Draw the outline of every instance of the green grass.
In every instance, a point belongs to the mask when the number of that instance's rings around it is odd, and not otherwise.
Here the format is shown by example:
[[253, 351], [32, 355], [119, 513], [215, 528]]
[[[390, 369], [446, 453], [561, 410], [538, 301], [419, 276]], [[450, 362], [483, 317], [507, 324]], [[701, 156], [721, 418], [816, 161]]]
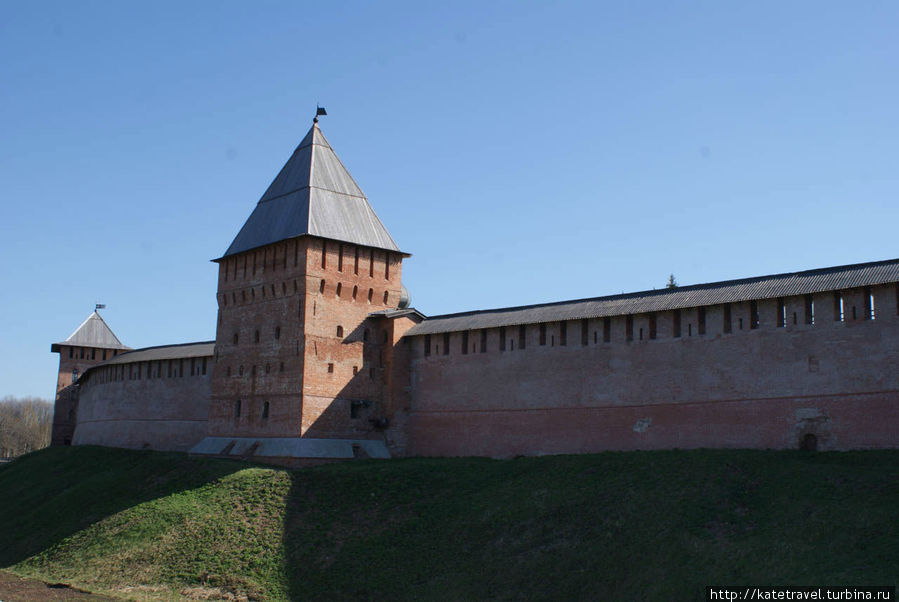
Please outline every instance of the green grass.
[[163, 453], [80, 447], [46, 449], [0, 468], [0, 565], [18, 574], [125, 597], [170, 599], [204, 591], [241, 594], [267, 599], [466, 599], [703, 600], [706, 584], [835, 585], [897, 584], [899, 555], [899, 451], [816, 453], [756, 451], [684, 451], [612, 453], [503, 460], [471, 459], [418, 459], [350, 462], [294, 471]]

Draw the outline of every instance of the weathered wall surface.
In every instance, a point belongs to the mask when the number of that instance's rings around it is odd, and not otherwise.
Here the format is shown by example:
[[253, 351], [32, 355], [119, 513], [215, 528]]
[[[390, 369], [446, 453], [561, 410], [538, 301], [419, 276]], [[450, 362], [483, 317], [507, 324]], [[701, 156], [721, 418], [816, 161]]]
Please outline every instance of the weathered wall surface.
[[64, 345], [60, 344], [57, 351], [54, 345], [54, 350], [60, 354], [60, 362], [59, 366], [51, 441], [51, 446], [71, 445], [76, 425], [78, 406], [78, 389], [72, 386], [73, 380], [73, 373], [82, 374], [88, 369], [117, 355], [119, 350]]
[[861, 291], [843, 291], [845, 321], [836, 321], [832, 294], [815, 295], [815, 325], [804, 324], [804, 298], [786, 298], [786, 325], [777, 327], [777, 300], [759, 300], [759, 328], [750, 328], [749, 303], [731, 304], [733, 332], [724, 333], [723, 306], [706, 307], [705, 334], [699, 335], [696, 310], [681, 310], [681, 337], [674, 338], [672, 311], [656, 314], [656, 339], [649, 339], [649, 315], [633, 316], [633, 341], [627, 341], [626, 316], [612, 317], [610, 342], [603, 342], [603, 320], [589, 320], [585, 345], [580, 321], [567, 322], [566, 344], [561, 346], [560, 323], [546, 325], [546, 345], [539, 345], [539, 325], [527, 325], [524, 350], [519, 341], [517, 328], [506, 329], [506, 351], [499, 351], [499, 329], [487, 330], [487, 351], [481, 354], [479, 331], [470, 333], [468, 354], [461, 353], [462, 333], [450, 333], [447, 355], [443, 335], [431, 335], [431, 355], [424, 356], [424, 336], [412, 337], [412, 398], [409, 422], [409, 453], [423, 455], [477, 455], [504, 456], [520, 454], [575, 453], [609, 450], [714, 447], [794, 448], [806, 434], [815, 434], [820, 450], [899, 446], [899, 432], [894, 427], [899, 411], [899, 322], [895, 285], [874, 287], [876, 320], [864, 319]]
[[184, 375], [180, 376], [147, 378], [145, 371], [142, 379], [127, 379], [129, 365], [113, 366], [123, 371], [116, 379], [103, 382], [98, 378], [89, 380], [80, 387], [77, 420], [73, 444], [176, 451], [187, 451], [206, 434], [210, 394], [209, 374]]
[[214, 366], [208, 435], [215, 437], [383, 438], [368, 419], [382, 412], [381, 403], [384, 397], [384, 359], [386, 330], [382, 320], [366, 318], [372, 312], [398, 306], [401, 287], [401, 255], [376, 249], [303, 236], [222, 259], [219, 263], [218, 295], [219, 313], [216, 341], [218, 356]]

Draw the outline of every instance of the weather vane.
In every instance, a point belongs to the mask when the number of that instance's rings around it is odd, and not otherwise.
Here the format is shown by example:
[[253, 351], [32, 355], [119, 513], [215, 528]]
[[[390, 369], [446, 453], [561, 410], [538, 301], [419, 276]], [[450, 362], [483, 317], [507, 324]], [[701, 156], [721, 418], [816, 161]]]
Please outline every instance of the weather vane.
[[317, 104], [316, 112], [316, 116], [315, 116], [313, 121], [314, 123], [318, 123], [318, 117], [327, 115], [326, 109], [324, 107], [320, 106]]
[[107, 308], [105, 304], [96, 303], [98, 304], [95, 304], [95, 312], [98, 310]]

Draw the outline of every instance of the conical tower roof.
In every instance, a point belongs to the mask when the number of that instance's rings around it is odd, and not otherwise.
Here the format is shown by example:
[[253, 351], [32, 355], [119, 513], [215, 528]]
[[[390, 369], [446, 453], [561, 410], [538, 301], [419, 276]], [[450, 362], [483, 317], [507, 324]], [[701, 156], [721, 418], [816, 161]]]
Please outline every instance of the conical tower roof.
[[364, 194], [337, 156], [316, 123], [312, 127], [267, 190], [225, 253], [225, 257], [294, 237], [309, 235], [393, 251], [401, 252], [396, 244], [372, 208]]
[[60, 345], [114, 349], [130, 349], [119, 340], [97, 311], [93, 311], [84, 321], [66, 340], [52, 345], [50, 350], [57, 351]]

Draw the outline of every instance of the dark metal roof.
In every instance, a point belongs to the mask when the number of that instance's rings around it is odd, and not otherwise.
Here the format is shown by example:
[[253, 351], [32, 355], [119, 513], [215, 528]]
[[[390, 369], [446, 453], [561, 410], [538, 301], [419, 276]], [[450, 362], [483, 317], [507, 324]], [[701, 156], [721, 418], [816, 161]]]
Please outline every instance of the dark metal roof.
[[476, 311], [431, 317], [412, 327], [405, 335], [410, 336], [536, 323], [633, 314], [791, 296], [899, 282], [899, 259], [742, 279], [586, 299], [527, 306]]
[[381, 310], [368, 314], [368, 316], [373, 318], [382, 317], [389, 319], [391, 319], [403, 316], [410, 316], [414, 319], [421, 320], [425, 319], [424, 315], [414, 308], [399, 308], [395, 309], [391, 309]]
[[56, 352], [61, 345], [112, 349], [130, 349], [119, 340], [97, 311], [93, 311], [84, 321], [65, 341], [52, 344], [51, 351]]
[[209, 357], [214, 355], [214, 340], [205, 342], [199, 342], [149, 347], [121, 353], [102, 363], [94, 366], [85, 371], [86, 373], [99, 367], [115, 364], [124, 364], [136, 362], [176, 359], [186, 359], [200, 357]]
[[312, 127], [267, 190], [225, 253], [225, 257], [294, 237], [309, 235], [399, 252], [400, 250], [372, 208], [364, 194], [337, 156], [315, 122]]

